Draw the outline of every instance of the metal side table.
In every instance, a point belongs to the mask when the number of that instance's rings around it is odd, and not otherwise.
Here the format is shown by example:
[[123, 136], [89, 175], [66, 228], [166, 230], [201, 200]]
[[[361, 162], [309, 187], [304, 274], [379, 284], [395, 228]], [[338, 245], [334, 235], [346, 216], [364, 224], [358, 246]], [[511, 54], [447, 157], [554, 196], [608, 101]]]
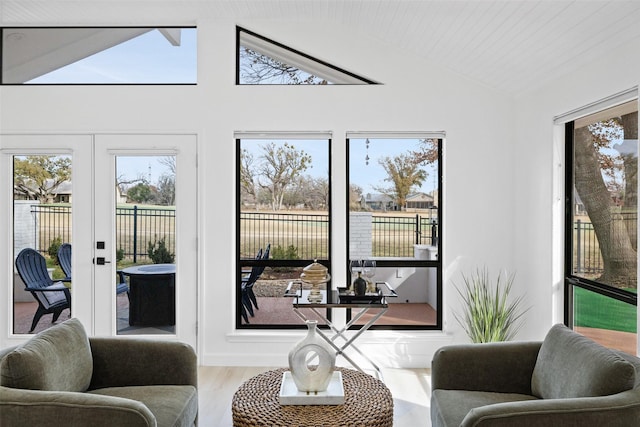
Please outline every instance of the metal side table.
[[[312, 303], [308, 301], [309, 290], [302, 289], [302, 283], [298, 281], [290, 282], [285, 292], [285, 296], [293, 298], [293, 310], [298, 317], [304, 321], [310, 319], [304, 314], [304, 310], [310, 310], [329, 326], [329, 331], [318, 328], [317, 333], [325, 339], [334, 349], [337, 355], [344, 357], [352, 366], [361, 372], [365, 371], [345, 352], [348, 348], [355, 351], [374, 368], [379, 378], [382, 378], [381, 370], [371, 359], [353, 343], [373, 325], [377, 322], [388, 309], [387, 298], [397, 296], [394, 290], [385, 282], [377, 282], [376, 287], [382, 286], [386, 287], [386, 292], [380, 291], [379, 297], [371, 296], [341, 298], [341, 293], [337, 290], [330, 290], [328, 294], [326, 290], [321, 290], [322, 301], [318, 303]], [[361, 309], [342, 328], [336, 326], [326, 315], [326, 309], [336, 309]], [[346, 336], [347, 331], [370, 310], [376, 310], [371, 318], [367, 321], [350, 337]], [[344, 341], [338, 343], [338, 338]]]

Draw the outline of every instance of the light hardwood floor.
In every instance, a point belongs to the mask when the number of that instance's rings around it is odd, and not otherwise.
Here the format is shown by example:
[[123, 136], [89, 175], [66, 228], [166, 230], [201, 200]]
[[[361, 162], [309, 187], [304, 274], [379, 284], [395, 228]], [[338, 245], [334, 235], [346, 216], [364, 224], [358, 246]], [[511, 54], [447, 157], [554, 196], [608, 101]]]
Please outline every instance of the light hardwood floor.
[[[199, 427], [232, 427], [231, 403], [234, 392], [243, 382], [256, 375], [274, 368], [266, 367], [217, 367], [201, 366], [198, 371], [199, 377]], [[382, 369], [385, 383], [392, 393], [394, 400], [394, 427], [405, 427], [430, 426], [429, 411], [429, 405], [431, 385], [429, 369], [390, 369]]]

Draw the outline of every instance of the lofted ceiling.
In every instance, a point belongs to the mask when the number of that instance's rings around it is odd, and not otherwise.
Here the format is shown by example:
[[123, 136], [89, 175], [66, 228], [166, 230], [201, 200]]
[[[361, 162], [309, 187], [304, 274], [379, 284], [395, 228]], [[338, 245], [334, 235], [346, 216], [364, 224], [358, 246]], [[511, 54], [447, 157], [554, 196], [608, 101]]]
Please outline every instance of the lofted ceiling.
[[[532, 90], [557, 77], [567, 75], [613, 50], [640, 38], [640, 0], [388, 0], [90, 0], [0, 0], [0, 26], [127, 26], [196, 25], [200, 19], [230, 19], [238, 23], [251, 19], [336, 24], [347, 27], [367, 38], [390, 46], [395, 49], [441, 65], [452, 72], [507, 94], [515, 95]], [[303, 51], [305, 46], [291, 46]]]

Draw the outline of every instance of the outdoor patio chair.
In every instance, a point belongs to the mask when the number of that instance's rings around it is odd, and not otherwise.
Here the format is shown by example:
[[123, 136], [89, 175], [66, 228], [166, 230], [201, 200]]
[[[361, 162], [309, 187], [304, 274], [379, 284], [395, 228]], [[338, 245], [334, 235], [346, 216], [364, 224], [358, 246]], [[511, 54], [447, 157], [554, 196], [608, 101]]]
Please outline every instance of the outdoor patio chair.
[[[248, 280], [245, 286], [247, 295], [250, 301], [255, 307], [257, 309], [259, 309], [257, 302], [257, 299], [253, 290], [253, 286], [265, 270], [266, 266], [257, 266], [257, 273], [256, 277], [252, 280]], [[269, 258], [270, 248], [270, 244], [268, 244], [261, 258], [262, 260], [266, 260]]]
[[71, 295], [69, 289], [61, 282], [54, 283], [48, 273], [46, 262], [45, 258], [36, 250], [29, 248], [25, 248], [18, 255], [15, 262], [16, 268], [19, 275], [25, 285], [25, 290], [30, 292], [38, 303], [38, 307], [34, 315], [31, 327], [29, 333], [33, 332], [41, 317], [46, 314], [53, 314], [52, 323], [55, 323], [63, 310], [67, 309], [71, 310]]
[[[249, 274], [243, 275], [241, 285], [241, 314], [246, 323], [249, 323], [247, 311], [251, 317], [254, 317], [254, 313], [251, 301], [248, 293], [247, 284], [250, 283], [255, 282], [259, 276], [260, 266], [253, 266]], [[261, 247], [255, 257], [256, 260], [260, 260], [262, 257], [263, 250]]]
[[[70, 282], [72, 273], [71, 262], [72, 246], [68, 243], [64, 243], [59, 247], [58, 254], [58, 261], [61, 268], [66, 277], [60, 281], [66, 282]], [[116, 294], [120, 294], [128, 291], [129, 289], [125, 279], [124, 274], [120, 271], [116, 271]]]
[[116, 286], [116, 294], [120, 294], [126, 292], [128, 296], [129, 294], [129, 287], [126, 281], [124, 273], [119, 270], [115, 272], [117, 277]]
[[71, 244], [67, 243], [60, 244], [57, 254], [58, 262], [62, 270], [66, 277], [60, 281], [67, 282], [71, 282], [71, 276]]

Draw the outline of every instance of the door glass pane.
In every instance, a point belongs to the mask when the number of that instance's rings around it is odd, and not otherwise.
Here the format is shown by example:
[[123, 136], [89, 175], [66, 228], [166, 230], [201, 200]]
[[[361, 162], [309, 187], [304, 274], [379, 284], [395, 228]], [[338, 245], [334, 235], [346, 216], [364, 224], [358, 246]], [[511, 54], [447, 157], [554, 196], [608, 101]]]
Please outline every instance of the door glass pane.
[[[55, 317], [57, 323], [66, 320], [70, 317], [71, 271], [63, 271], [58, 260], [58, 250], [64, 244], [71, 244], [71, 230], [72, 170], [71, 157], [64, 155], [31, 155], [13, 157], [13, 254], [14, 258], [13, 293], [13, 333], [18, 334], [37, 333], [51, 326]], [[34, 290], [50, 287], [49, 291], [38, 291]], [[33, 292], [24, 288], [34, 289]]]
[[[439, 141], [435, 139], [403, 138], [351, 138], [348, 143], [349, 159], [349, 255], [350, 261], [369, 260], [378, 263], [374, 273], [367, 280], [388, 283], [397, 291], [399, 297], [386, 299], [391, 307], [376, 324], [397, 328], [414, 327], [432, 327], [437, 324], [439, 212]], [[352, 273], [350, 283], [356, 280]]]
[[116, 156], [116, 210], [115, 214], [116, 236], [115, 240], [117, 269], [115, 288], [117, 303], [117, 334], [175, 334], [175, 271], [176, 256], [175, 233], [176, 215], [175, 200], [176, 156]]

